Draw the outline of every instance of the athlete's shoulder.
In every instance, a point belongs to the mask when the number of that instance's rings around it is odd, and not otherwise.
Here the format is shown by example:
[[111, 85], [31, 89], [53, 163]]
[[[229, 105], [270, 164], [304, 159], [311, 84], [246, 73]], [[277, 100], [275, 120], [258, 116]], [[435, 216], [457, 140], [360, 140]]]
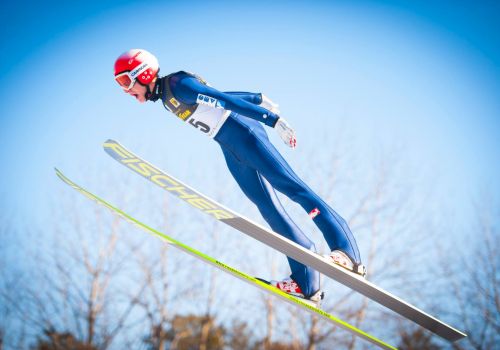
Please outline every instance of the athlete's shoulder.
[[200, 79], [202, 80], [200, 76], [194, 73], [186, 71], [181, 70], [181, 71], [174, 72], [167, 75], [168, 78], [172, 80], [180, 80], [184, 78], [193, 78]]
[[177, 71], [166, 76], [166, 80], [170, 83], [168, 84], [173, 88], [180, 87], [181, 85], [187, 88], [193, 88], [193, 86], [198, 86], [200, 83], [204, 85], [207, 82], [203, 78], [193, 73], [185, 71]]
[[183, 77], [187, 76], [186, 72], [184, 71], [179, 71], [171, 73], [166, 76], [165, 75], [166, 80], [171, 81], [169, 82], [175, 81], [173, 82], [181, 80]]

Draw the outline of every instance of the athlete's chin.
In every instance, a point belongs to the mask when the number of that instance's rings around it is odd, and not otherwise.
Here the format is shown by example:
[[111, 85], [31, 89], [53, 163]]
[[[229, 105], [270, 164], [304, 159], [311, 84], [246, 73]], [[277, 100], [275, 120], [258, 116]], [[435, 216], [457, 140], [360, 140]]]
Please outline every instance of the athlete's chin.
[[147, 101], [146, 100], [145, 96], [142, 96], [138, 94], [135, 94], [133, 95], [139, 103], [143, 103]]

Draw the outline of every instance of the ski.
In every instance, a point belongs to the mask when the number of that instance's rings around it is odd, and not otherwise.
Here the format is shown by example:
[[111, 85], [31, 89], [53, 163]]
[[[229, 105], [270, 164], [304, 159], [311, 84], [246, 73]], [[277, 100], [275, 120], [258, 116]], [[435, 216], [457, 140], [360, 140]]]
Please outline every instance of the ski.
[[340, 319], [318, 308], [308, 304], [308, 303], [285, 293], [263, 281], [249, 275], [225, 264], [193, 248], [188, 246], [161, 232], [150, 227], [109, 203], [78, 185], [72, 181], [56, 168], [55, 170], [57, 175], [62, 181], [76, 190], [88, 198], [109, 209], [114, 213], [145, 231], [163, 240], [167, 243], [194, 257], [246, 282], [267, 292], [293, 305], [320, 317], [383, 349], [396, 349], [396, 348], [359, 329]]
[[329, 263], [327, 259], [316, 253], [310, 251], [280, 235], [227, 208], [183, 183], [177, 179], [142, 159], [114, 140], [107, 140], [103, 145], [105, 151], [113, 158], [130, 169], [172, 194], [185, 201], [194, 207], [265, 244], [302, 263], [315, 269], [321, 273], [356, 291], [412, 321], [441, 337], [451, 342], [464, 338], [466, 334], [443, 322], [359, 276], [333, 264]]

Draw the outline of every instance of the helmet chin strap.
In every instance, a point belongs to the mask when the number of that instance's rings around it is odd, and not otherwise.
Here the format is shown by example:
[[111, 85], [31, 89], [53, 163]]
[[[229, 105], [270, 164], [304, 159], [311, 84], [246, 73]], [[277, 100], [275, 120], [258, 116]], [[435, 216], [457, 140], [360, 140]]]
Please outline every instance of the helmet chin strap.
[[145, 96], [146, 100], [150, 100], [152, 93], [150, 89], [149, 84], [147, 85], [146, 86], [147, 92], [146, 90]]
[[146, 100], [152, 101], [155, 102], [160, 98], [161, 98], [162, 92], [162, 78], [157, 78], [157, 79], [153, 88], [153, 91], [151, 91], [149, 85], [146, 86], [147, 90], [146, 95], [145, 93]]
[[158, 68], [158, 70], [156, 74], [156, 79], [154, 87], [153, 86], [153, 91], [151, 91], [149, 84], [145, 85], [147, 90], [145, 96], [147, 102], [149, 100], [155, 102], [161, 97], [161, 87], [159, 74], [160, 68]]

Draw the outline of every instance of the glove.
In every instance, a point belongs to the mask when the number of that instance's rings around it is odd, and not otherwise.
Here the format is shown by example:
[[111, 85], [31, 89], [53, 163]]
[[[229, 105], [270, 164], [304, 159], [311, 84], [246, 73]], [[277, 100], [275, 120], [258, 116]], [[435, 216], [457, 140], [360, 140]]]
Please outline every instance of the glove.
[[261, 101], [260, 106], [274, 113], [279, 115], [280, 114], [279, 105], [274, 102], [268, 98], [268, 97], [263, 94], [261, 94], [262, 98], [262, 103]]
[[293, 149], [296, 147], [297, 143], [295, 132], [284, 118], [280, 117], [276, 123], [274, 127], [281, 138], [285, 143], [286, 144]]

